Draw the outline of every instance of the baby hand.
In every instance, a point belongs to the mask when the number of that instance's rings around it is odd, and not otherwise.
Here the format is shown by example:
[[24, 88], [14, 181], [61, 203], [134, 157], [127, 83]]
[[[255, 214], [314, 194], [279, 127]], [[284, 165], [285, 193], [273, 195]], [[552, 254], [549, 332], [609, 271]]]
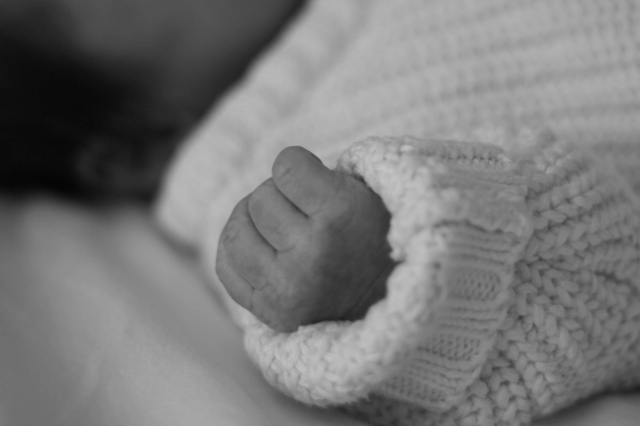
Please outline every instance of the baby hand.
[[231, 297], [266, 324], [278, 331], [294, 331], [298, 326], [328, 320], [355, 320], [363, 317], [369, 307], [385, 295], [387, 278], [394, 266], [386, 240], [390, 220], [388, 212], [379, 197], [362, 182], [349, 175], [325, 167], [317, 157], [301, 147], [289, 147], [282, 151], [273, 164], [272, 176], [236, 205], [222, 233], [218, 248], [216, 272]]

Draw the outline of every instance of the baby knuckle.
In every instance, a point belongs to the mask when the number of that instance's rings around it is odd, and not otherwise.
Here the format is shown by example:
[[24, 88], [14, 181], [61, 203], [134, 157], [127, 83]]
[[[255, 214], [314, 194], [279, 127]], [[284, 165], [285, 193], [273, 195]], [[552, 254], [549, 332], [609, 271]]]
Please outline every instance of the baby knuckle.
[[247, 206], [249, 216], [255, 219], [255, 217], [263, 212], [264, 208], [264, 204], [262, 192], [259, 188], [253, 192], [249, 195]]
[[305, 228], [294, 227], [290, 222], [283, 220], [279, 221], [274, 221], [269, 224], [268, 231], [272, 238], [278, 241], [278, 251], [282, 253], [295, 253], [302, 244], [300, 243], [305, 240], [303, 239], [308, 238], [309, 231]]
[[291, 180], [295, 170], [296, 165], [291, 162], [283, 160], [277, 161], [282, 157], [278, 157], [274, 164], [272, 168], [272, 172], [273, 178], [282, 181], [287, 181]]
[[250, 283], [253, 288], [260, 292], [266, 292], [273, 291], [274, 286], [272, 280], [269, 279], [269, 268], [267, 268], [259, 262], [254, 263], [249, 263], [245, 264], [247, 271], [251, 270], [249, 274], [251, 278], [249, 278]]
[[268, 207], [269, 203], [267, 202], [269, 198], [273, 196], [273, 179], [269, 179], [260, 185], [248, 196], [247, 203], [247, 209], [251, 217], [254, 218], [258, 215], [262, 214]]
[[225, 226], [221, 234], [220, 243], [226, 247], [233, 244], [237, 240], [241, 230], [240, 224], [235, 220], [231, 219]]

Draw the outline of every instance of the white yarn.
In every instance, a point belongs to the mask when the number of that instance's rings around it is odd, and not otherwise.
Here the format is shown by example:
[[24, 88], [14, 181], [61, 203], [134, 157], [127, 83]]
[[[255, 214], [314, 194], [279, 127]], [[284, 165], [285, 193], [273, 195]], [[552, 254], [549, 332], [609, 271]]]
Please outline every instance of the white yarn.
[[[158, 205], [158, 220], [174, 237], [197, 248], [215, 285], [214, 262], [219, 234], [235, 203], [268, 177], [273, 158], [287, 145], [303, 145], [331, 164], [355, 141], [365, 140], [346, 151], [339, 166], [361, 175], [382, 197], [392, 214], [390, 240], [395, 258], [403, 260], [389, 280], [388, 297], [371, 308], [364, 321], [317, 324], [288, 335], [274, 333], [231, 302], [230, 307], [245, 327], [248, 350], [271, 382], [298, 399], [318, 405], [351, 403], [349, 409], [380, 425], [521, 425], [596, 392], [635, 386], [639, 383], [638, 204], [631, 188], [640, 188], [640, 69], [636, 63], [640, 50], [640, 9], [633, 0], [431, 0], [313, 0], [273, 48], [259, 60], [244, 81], [224, 99], [186, 143], [175, 162]], [[471, 137], [466, 130], [479, 126], [494, 128], [496, 123], [515, 127], [545, 125], [562, 140], [529, 131], [483, 131]], [[433, 141], [435, 137], [447, 137], [475, 143]]]

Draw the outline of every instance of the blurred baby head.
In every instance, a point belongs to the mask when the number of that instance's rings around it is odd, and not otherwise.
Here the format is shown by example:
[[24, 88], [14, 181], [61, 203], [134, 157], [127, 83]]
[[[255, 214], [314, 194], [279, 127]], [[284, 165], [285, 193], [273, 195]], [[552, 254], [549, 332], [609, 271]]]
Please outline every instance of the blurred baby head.
[[52, 189], [72, 194], [130, 196], [148, 198], [153, 195], [178, 142], [207, 109], [221, 92], [241, 76], [248, 63], [276, 34], [300, 4], [302, 0], [280, 0], [266, 3], [259, 0], [161, 0], [154, 2], [133, 2], [129, 0], [101, 0], [89, 2], [70, 2], [63, 0], [7, 0], [0, 4], [0, 153], [0, 190]]

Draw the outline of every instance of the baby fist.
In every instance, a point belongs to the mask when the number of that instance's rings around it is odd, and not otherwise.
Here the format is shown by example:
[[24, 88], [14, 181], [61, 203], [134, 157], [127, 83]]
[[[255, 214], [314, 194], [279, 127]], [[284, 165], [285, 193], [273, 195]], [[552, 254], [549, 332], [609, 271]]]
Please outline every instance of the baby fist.
[[351, 176], [325, 167], [317, 157], [301, 147], [289, 147], [282, 151], [273, 164], [272, 176], [236, 205], [222, 233], [218, 248], [216, 271], [221, 281], [232, 298], [266, 324], [278, 331], [294, 331], [298, 326], [328, 320], [355, 320], [363, 317], [368, 307], [384, 296], [387, 278], [393, 268], [386, 239], [389, 223], [389, 214], [379, 197], [362, 182]]

